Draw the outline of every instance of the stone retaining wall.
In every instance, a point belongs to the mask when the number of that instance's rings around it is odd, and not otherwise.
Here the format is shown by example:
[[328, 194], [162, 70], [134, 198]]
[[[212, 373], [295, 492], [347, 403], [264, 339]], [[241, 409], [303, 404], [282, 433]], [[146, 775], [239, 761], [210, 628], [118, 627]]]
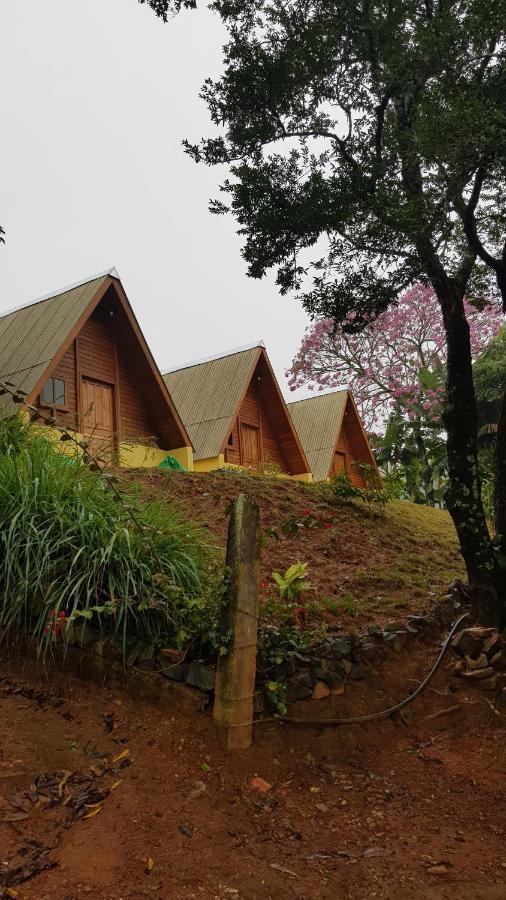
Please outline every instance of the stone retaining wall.
[[[286, 700], [288, 705], [305, 700], [319, 700], [342, 694], [354, 682], [362, 680], [389, 659], [395, 658], [410, 642], [425, 639], [434, 633], [449, 627], [462, 607], [464, 587], [458, 580], [448, 587], [448, 592], [435, 606], [433, 612], [424, 616], [411, 614], [404, 620], [396, 620], [383, 627], [372, 623], [364, 634], [348, 633], [331, 637], [303, 652], [291, 651], [280, 664], [275, 663], [258, 673], [255, 712], [262, 713], [271, 700], [266, 684], [274, 682], [286, 686]], [[66, 637], [69, 647], [80, 650], [80, 663], [83, 673], [91, 676], [94, 668], [98, 671], [124, 671], [132, 684], [135, 679], [128, 677], [128, 671], [150, 673], [150, 693], [155, 697], [160, 693], [155, 684], [168, 683], [197, 689], [206, 694], [214, 692], [215, 670], [212, 665], [198, 660], [186, 661], [182, 653], [171, 648], [157, 651], [152, 647], [139, 642], [129, 648], [124, 665], [122, 651], [112, 639], [99, 636], [86, 622], [69, 628]]]

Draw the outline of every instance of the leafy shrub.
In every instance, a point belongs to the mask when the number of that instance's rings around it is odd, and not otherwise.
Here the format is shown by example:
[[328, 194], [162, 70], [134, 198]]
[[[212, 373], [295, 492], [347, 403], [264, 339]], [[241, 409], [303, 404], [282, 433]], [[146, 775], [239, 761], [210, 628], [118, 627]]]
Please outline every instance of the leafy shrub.
[[349, 502], [358, 502], [364, 506], [370, 511], [380, 515], [384, 515], [385, 509], [390, 497], [388, 491], [381, 487], [372, 485], [361, 488], [354, 484], [347, 473], [339, 473], [332, 478], [329, 485], [331, 493], [334, 498], [343, 500]]
[[9, 641], [36, 635], [45, 651], [54, 637], [54, 619], [90, 618], [106, 632], [117, 634], [124, 646], [133, 635], [156, 642], [168, 639], [180, 645], [213, 622], [211, 598], [216, 570], [213, 553], [202, 531], [165, 500], [142, 504], [137, 496], [128, 494], [128, 504], [122, 504], [106, 484], [103, 477], [79, 462], [69, 466], [69, 459], [39, 433], [15, 418], [0, 421], [0, 634]]
[[295, 601], [312, 586], [307, 577], [307, 573], [308, 563], [294, 563], [287, 569], [283, 575], [275, 571], [272, 572], [272, 577], [278, 587], [280, 599], [291, 601]]

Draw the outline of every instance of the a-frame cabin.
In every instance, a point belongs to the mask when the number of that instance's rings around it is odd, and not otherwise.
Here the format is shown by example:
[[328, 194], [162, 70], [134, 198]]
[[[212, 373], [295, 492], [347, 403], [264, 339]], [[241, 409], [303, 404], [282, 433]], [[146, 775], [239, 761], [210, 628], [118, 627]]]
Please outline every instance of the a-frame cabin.
[[[156, 466], [168, 455], [172, 455], [186, 468], [192, 468], [192, 449], [190, 440], [149, 349], [115, 269], [6, 314], [0, 317], [0, 379], [9, 381], [27, 393], [27, 401], [35, 405], [68, 429], [86, 437], [103, 454], [125, 466]], [[7, 394], [2, 399], [5, 412], [12, 411]]]
[[364, 463], [373, 468], [381, 484], [380, 474], [363, 425], [351, 393], [347, 390], [330, 392], [287, 404], [288, 408], [306, 455], [315, 481], [324, 481], [341, 472], [347, 473], [354, 484], [359, 487], [365, 487], [364, 477], [356, 463]]
[[268, 464], [273, 464], [280, 473], [301, 480], [311, 481], [310, 469], [263, 344], [258, 344], [215, 358], [192, 364], [165, 374], [164, 379], [192, 441], [194, 449], [194, 468], [198, 471], [208, 471], [225, 466], [236, 466], [253, 470], [261, 470]]

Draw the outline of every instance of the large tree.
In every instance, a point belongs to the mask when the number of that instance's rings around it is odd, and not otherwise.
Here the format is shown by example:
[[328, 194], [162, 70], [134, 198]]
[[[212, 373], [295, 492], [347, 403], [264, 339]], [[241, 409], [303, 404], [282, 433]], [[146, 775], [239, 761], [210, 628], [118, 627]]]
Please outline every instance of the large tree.
[[[229, 201], [212, 203], [215, 213], [231, 208], [240, 226], [249, 274], [259, 278], [274, 266], [281, 291], [298, 290], [308, 311], [358, 331], [390, 305], [401, 290], [420, 279], [431, 285], [437, 295], [448, 344], [445, 420], [450, 485], [447, 501], [482, 618], [506, 622], [506, 572], [489, 533], [481, 500], [476, 438], [476, 411], [469, 330], [463, 297], [483, 297], [497, 285], [505, 298], [506, 144], [506, 0], [213, 0], [208, 5], [221, 17], [230, 37], [224, 49], [224, 75], [217, 81], [206, 81], [202, 93], [219, 134], [185, 148], [198, 162], [229, 165], [231, 177], [221, 186]], [[506, 518], [506, 438], [502, 449], [498, 439], [496, 510], [500, 543]], [[183, 7], [194, 8], [197, 0], [144, 0], [163, 18]]]

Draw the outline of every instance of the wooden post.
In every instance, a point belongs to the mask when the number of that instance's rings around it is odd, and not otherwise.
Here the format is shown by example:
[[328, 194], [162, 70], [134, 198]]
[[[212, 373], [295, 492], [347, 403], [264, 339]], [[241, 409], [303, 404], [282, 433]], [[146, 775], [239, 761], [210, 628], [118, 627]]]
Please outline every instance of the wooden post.
[[213, 716], [221, 745], [226, 751], [249, 748], [252, 743], [254, 694], [256, 670], [256, 651], [258, 612], [260, 546], [259, 509], [257, 504], [241, 493], [234, 502], [229, 523], [226, 561], [228, 582], [220, 624], [221, 634], [227, 638], [228, 652], [218, 659]]

